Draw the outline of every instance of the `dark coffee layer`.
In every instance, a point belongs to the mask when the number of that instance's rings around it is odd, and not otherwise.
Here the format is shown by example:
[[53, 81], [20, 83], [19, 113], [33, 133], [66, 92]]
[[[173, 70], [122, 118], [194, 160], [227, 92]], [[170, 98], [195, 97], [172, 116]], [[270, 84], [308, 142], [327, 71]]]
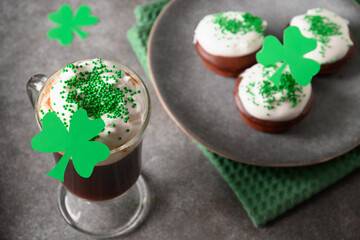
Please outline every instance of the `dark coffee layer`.
[[263, 132], [267, 132], [271, 133], [282, 132], [286, 130], [295, 125], [307, 116], [311, 109], [313, 102], [313, 91], [311, 94], [310, 98], [303, 111], [299, 116], [294, 119], [287, 121], [271, 121], [259, 119], [254, 117], [248, 113], [243, 105], [239, 96], [238, 95], [238, 91], [239, 85], [243, 77], [238, 76], [234, 89], [233, 94], [236, 106], [239, 111], [241, 117], [245, 123], [254, 129]]
[[[84, 178], [79, 175], [74, 168], [72, 161], [71, 159], [67, 166], [64, 177], [64, 186], [72, 193], [82, 198], [93, 201], [103, 201], [115, 198], [121, 195], [131, 188], [136, 182], [140, 174], [141, 166], [141, 147], [142, 143], [140, 143], [131, 153], [122, 159], [114, 163], [103, 166], [95, 166], [92, 175], [88, 178]], [[61, 159], [62, 155], [58, 153], [53, 153], [56, 163]]]
[[237, 77], [242, 71], [256, 63], [256, 54], [260, 49], [248, 55], [243, 56], [239, 57], [228, 57], [216, 56], [209, 53], [204, 50], [198, 42], [196, 42], [195, 47], [198, 54], [201, 58], [203, 63], [207, 68], [216, 73], [223, 76], [228, 77]]

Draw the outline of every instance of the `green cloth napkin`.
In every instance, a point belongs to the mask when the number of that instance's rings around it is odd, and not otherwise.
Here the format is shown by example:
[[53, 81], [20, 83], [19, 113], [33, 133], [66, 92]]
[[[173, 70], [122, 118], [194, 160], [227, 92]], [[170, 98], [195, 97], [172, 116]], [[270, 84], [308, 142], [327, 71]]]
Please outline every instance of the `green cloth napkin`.
[[[218, 155], [210, 151], [201, 145], [196, 143], [199, 148], [216, 168], [235, 193], [240, 202], [242, 203], [250, 218], [255, 226], [263, 225], [304, 201], [342, 178], [360, 166], [360, 146], [346, 154], [328, 162], [312, 166], [287, 168], [273, 168], [248, 165], [233, 161]], [[127, 32], [127, 36], [140, 62], [148, 75], [147, 54], [147, 44], [150, 31], [155, 19], [169, 0], [159, 0], [151, 3], [139, 6], [134, 11], [137, 21], [137, 25], [132, 28]]]

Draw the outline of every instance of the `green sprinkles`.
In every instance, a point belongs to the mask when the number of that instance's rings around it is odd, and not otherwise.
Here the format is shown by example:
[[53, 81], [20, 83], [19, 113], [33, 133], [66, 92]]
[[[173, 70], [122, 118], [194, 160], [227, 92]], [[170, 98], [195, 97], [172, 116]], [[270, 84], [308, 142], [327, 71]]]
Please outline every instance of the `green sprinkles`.
[[[249, 86], [247, 86], [247, 91], [245, 91], [253, 96], [255, 96], [255, 95], [251, 90]], [[249, 83], [249, 85], [250, 85], [250, 84]]]
[[[63, 89], [71, 89], [67, 92], [63, 91], [59, 93], [64, 95], [60, 96], [67, 103], [60, 107], [72, 113], [69, 115], [70, 121], [75, 111], [71, 107], [76, 107], [76, 109], [84, 109], [87, 111], [89, 118], [98, 119], [104, 115], [111, 119], [119, 118], [123, 119], [124, 123], [129, 122], [129, 110], [125, 106], [129, 101], [132, 105], [130, 106], [135, 109], [136, 105], [135, 100], [132, 96], [141, 92], [140, 90], [136, 91], [126, 87], [116, 87], [114, 83], [109, 83], [110, 80], [116, 83], [121, 78], [122, 70], [113, 71], [103, 64], [101, 58], [96, 61], [91, 61], [95, 66], [89, 71], [81, 72], [77, 75], [69, 79], [63, 79], [59, 81], [64, 83]], [[80, 67], [70, 64], [65, 67], [77, 72], [73, 69], [77, 69]], [[67, 118], [63, 118], [64, 125], [68, 126]], [[44, 111], [40, 110], [41, 115], [45, 115]], [[110, 125], [115, 128], [115, 122]], [[64, 67], [63, 72], [68, 71]], [[111, 134], [111, 132], [107, 130], [107, 134]], [[101, 136], [96, 136], [93, 140], [100, 137]], [[105, 76], [101, 75], [104, 73], [108, 74]], [[115, 69], [115, 64], [111, 66]], [[125, 130], [129, 132], [130, 128]], [[83, 65], [87, 66], [88, 62]], [[118, 140], [122, 140], [120, 136]], [[63, 112], [61, 116], [65, 115]]]
[[[268, 104], [264, 106], [265, 108], [270, 109], [274, 108], [274, 106], [270, 104], [274, 103], [278, 107], [282, 101], [283, 103], [286, 99], [292, 103], [291, 107], [295, 107], [297, 105], [302, 94], [302, 86], [298, 85], [295, 80], [290, 73], [286, 72], [282, 74], [279, 87], [276, 86], [269, 81], [267, 80], [263, 81], [262, 85], [259, 92], [263, 97], [263, 98], [267, 100], [263, 101]], [[286, 91], [286, 97], [282, 97], [276, 101], [274, 95], [279, 92], [283, 93], [284, 91], [285, 89]]]
[[[247, 84], [246, 87], [246, 92], [252, 96], [250, 100], [254, 105], [259, 106], [259, 104], [255, 102], [255, 96], [254, 91], [261, 95], [264, 100], [264, 104], [263, 107], [269, 110], [273, 109], [277, 106], [279, 106], [281, 102], [287, 100], [291, 102], [291, 107], [295, 107], [300, 101], [301, 103], [301, 98], [305, 96], [303, 92], [303, 87], [297, 84], [295, 80], [289, 72], [286, 72], [282, 74], [279, 87], [275, 86], [271, 81], [267, 80], [271, 73], [270, 68], [276, 69], [276, 65], [269, 67], [263, 69], [263, 74], [264, 81], [257, 83], [256, 87], [254, 82]], [[278, 99], [275, 98], [275, 94], [280, 93], [278, 92], [285, 93], [285, 96], [282, 96]]]
[[316, 40], [322, 44], [320, 48], [320, 54], [321, 54], [323, 58], [325, 53], [325, 48], [331, 48], [328, 44], [329, 41], [331, 36], [339, 35], [343, 35], [340, 31], [341, 26], [335, 23], [330, 21], [327, 17], [323, 16], [313, 15], [305, 15], [304, 18], [309, 24], [310, 22], [310, 26], [308, 30], [312, 32]]
[[128, 111], [123, 110], [127, 102], [126, 99], [133, 102], [135, 100], [131, 97], [127, 97], [126, 95], [129, 91], [128, 87], [120, 88], [114, 87], [114, 84], [106, 82], [110, 78], [117, 80], [114, 75], [105, 78], [105, 81], [100, 75], [105, 72], [109, 72], [109, 71], [99, 58], [99, 63], [93, 63], [98, 65], [93, 68], [91, 72], [85, 72], [85, 77], [75, 77], [64, 82], [69, 88], [74, 87], [75, 89], [68, 92], [66, 100], [67, 103], [72, 103], [76, 104], [78, 109], [82, 108], [87, 110], [88, 116], [98, 120], [102, 115], [107, 114], [108, 118], [114, 118], [129, 115]]
[[249, 13], [246, 13], [242, 15], [243, 19], [243, 21], [240, 20], [235, 18], [229, 18], [226, 13], [227, 12], [223, 12], [218, 14], [214, 15], [213, 23], [218, 24], [222, 33], [229, 32], [233, 34], [235, 34], [239, 33], [243, 35], [249, 32], [254, 31], [258, 33], [262, 36], [263, 34], [262, 19], [253, 15]]

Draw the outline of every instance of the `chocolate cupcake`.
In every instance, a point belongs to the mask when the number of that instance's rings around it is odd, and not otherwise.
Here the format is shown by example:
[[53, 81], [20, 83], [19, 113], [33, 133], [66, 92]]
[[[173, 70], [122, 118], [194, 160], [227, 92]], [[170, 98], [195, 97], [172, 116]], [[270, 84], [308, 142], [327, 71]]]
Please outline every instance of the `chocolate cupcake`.
[[233, 11], [230, 11], [206, 16], [202, 19], [195, 30], [194, 43], [196, 51], [201, 58], [205, 66], [217, 74], [227, 77], [235, 77], [245, 69], [256, 63], [255, 54], [261, 49], [264, 36], [264, 32], [267, 25], [266, 21], [249, 13], [245, 13]]
[[292, 76], [288, 67], [282, 72], [279, 87], [275, 86], [268, 78], [278, 69], [281, 64], [274, 65], [269, 67], [265, 67], [260, 64], [256, 64], [239, 75], [234, 90], [234, 98], [237, 109], [238, 108], [241, 117], [247, 125], [259, 131], [272, 133], [285, 131], [305, 118], [310, 111], [313, 101], [313, 95], [311, 83], [304, 87], [299, 85]]
[[335, 72], [341, 68], [351, 58], [355, 51], [355, 44], [349, 29], [348, 27], [349, 21], [328, 10], [321, 8], [316, 9], [310, 9], [304, 14], [296, 16], [291, 20], [290, 25], [299, 27], [302, 34], [306, 37], [316, 39], [318, 43], [317, 48], [313, 51], [308, 53], [303, 57], [312, 59], [318, 62], [321, 66], [319, 74], [327, 74]]

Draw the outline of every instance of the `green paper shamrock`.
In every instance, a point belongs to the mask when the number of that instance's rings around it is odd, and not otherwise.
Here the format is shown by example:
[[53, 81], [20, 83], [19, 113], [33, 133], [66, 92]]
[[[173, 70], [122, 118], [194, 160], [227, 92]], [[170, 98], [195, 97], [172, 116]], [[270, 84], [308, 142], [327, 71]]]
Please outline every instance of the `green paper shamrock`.
[[70, 45], [73, 39], [73, 35], [72, 31], [78, 34], [81, 39], [82, 39], [88, 36], [88, 33], [83, 31], [78, 28], [84, 26], [88, 26], [96, 24], [98, 22], [98, 18], [89, 14], [91, 10], [89, 6], [83, 5], [79, 7], [74, 17], [71, 8], [68, 4], [63, 4], [57, 12], [52, 13], [48, 14], [48, 19], [53, 22], [60, 26], [50, 29], [47, 33], [48, 39], [57, 39], [62, 46]]
[[47, 175], [55, 178], [63, 182], [66, 167], [71, 157], [75, 169], [80, 176], [86, 178], [90, 177], [96, 164], [108, 158], [110, 151], [108, 147], [104, 144], [99, 142], [89, 141], [105, 128], [105, 122], [101, 119], [91, 120], [88, 118], [86, 110], [80, 109], [74, 113], [70, 123], [69, 132], [61, 121], [54, 112], [50, 112], [45, 115], [42, 121], [43, 125], [42, 131], [32, 139], [31, 144], [32, 148], [40, 152], [65, 152], [61, 159], [57, 164]]
[[286, 66], [289, 65], [290, 71], [295, 80], [301, 85], [304, 86], [308, 85], [311, 81], [312, 77], [318, 73], [320, 69], [320, 64], [313, 60], [303, 57], [303, 55], [317, 48], [317, 41], [314, 39], [304, 37], [301, 33], [298, 27], [290, 26], [284, 30], [284, 46], [282, 46], [278, 39], [273, 36], [267, 36], [264, 41], [262, 50], [255, 55], [258, 62], [265, 66], [269, 66], [278, 62], [283, 62], [281, 66], [269, 79], [271, 81], [278, 87], [281, 79], [281, 75]]

